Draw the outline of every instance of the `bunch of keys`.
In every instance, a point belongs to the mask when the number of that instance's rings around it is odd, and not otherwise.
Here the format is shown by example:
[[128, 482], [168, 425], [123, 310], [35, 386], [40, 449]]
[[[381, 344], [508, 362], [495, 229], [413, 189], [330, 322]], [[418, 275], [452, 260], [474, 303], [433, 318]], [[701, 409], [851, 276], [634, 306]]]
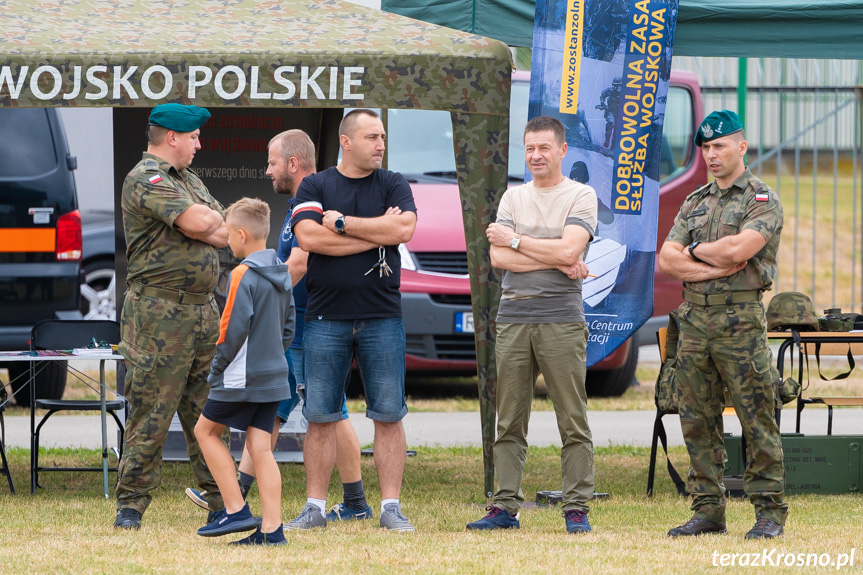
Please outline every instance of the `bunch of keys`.
[[367, 271], [364, 275], [368, 275], [377, 269], [378, 269], [380, 278], [387, 277], [392, 273], [392, 270], [386, 261], [385, 252], [384, 246], [379, 246], [379, 260], [373, 265], [371, 269]]

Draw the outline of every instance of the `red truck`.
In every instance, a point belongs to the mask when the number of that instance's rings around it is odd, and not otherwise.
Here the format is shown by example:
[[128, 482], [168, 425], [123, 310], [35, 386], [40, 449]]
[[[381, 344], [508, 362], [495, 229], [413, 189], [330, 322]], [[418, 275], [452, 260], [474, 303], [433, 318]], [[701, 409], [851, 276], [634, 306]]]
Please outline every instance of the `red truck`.
[[[388, 138], [388, 168], [403, 173], [410, 181], [420, 216], [413, 239], [401, 247], [402, 263], [401, 288], [406, 335], [407, 369], [413, 372], [477, 373], [467, 260], [459, 193], [456, 180], [450, 117], [445, 111], [386, 110]], [[657, 250], [665, 239], [680, 205], [687, 195], [707, 181], [706, 165], [691, 139], [703, 115], [700, 90], [694, 73], [672, 71], [664, 122]], [[622, 394], [634, 380], [638, 349], [633, 343], [635, 336], [589, 370], [587, 383], [588, 393], [595, 396], [613, 396]], [[524, 175], [524, 152], [521, 138], [528, 114], [529, 74], [516, 72], [513, 76], [511, 103], [510, 179], [512, 185], [522, 183]], [[662, 274], [656, 269], [653, 317], [641, 330], [652, 343], [654, 331], [667, 321], [667, 313], [681, 303], [681, 283]]]

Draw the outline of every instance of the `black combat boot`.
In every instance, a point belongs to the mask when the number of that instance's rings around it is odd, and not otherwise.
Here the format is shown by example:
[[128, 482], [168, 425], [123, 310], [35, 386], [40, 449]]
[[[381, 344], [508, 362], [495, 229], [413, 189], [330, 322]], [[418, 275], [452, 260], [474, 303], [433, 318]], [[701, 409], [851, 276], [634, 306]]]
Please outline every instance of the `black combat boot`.
[[759, 517], [751, 530], [746, 533], [745, 539], [759, 539], [764, 538], [768, 539], [777, 537], [783, 534], [784, 531], [782, 526], [766, 517]]
[[696, 536], [709, 533], [726, 533], [726, 524], [712, 521], [699, 517], [693, 517], [684, 524], [674, 528], [668, 532], [668, 536], [672, 537], [687, 536]]
[[114, 525], [115, 528], [128, 529], [140, 529], [142, 514], [136, 510], [131, 508], [119, 509]]

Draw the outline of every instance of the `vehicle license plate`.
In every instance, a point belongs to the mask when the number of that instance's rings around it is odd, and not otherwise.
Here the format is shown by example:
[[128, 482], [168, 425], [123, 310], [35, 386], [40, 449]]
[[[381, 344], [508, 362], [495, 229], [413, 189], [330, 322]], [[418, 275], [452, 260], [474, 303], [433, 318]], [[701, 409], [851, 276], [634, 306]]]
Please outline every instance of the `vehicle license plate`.
[[474, 333], [474, 327], [473, 312], [457, 312], [455, 315], [455, 331], [458, 333]]

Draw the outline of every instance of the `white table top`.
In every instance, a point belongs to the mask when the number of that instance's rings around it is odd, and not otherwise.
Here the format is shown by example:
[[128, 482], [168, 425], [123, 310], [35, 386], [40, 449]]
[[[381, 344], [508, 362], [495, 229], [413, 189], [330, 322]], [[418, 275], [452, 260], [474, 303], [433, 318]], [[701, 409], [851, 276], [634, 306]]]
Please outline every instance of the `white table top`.
[[41, 350], [36, 352], [26, 351], [4, 351], [0, 352], [0, 362], [12, 362], [53, 361], [88, 360], [124, 360], [123, 356], [114, 352], [108, 353], [98, 353], [76, 354], [71, 350]]

